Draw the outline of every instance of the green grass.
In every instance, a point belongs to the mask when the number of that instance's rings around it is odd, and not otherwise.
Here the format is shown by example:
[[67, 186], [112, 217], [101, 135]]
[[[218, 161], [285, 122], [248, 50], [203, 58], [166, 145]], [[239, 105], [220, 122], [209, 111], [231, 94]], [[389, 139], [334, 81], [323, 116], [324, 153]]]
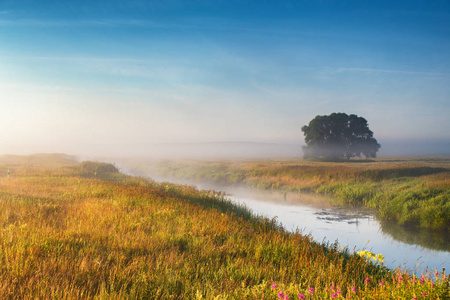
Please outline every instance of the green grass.
[[410, 227], [418, 227], [444, 231], [448, 231], [450, 227], [450, 158], [441, 159], [385, 160], [339, 163], [302, 161], [253, 161], [247, 162], [225, 161], [217, 162], [211, 161], [199, 162], [179, 161], [159, 163], [155, 166], [149, 167], [146, 171], [170, 177], [177, 177], [209, 181], [221, 184], [243, 184], [257, 189], [289, 191], [299, 193], [315, 193], [328, 196], [332, 204], [342, 206], [365, 207], [377, 209], [379, 219]]
[[50, 168], [41, 166], [18, 165], [14, 167], [11, 178], [0, 177], [0, 299], [279, 299], [280, 292], [294, 300], [303, 294], [309, 299], [328, 299], [339, 290], [338, 299], [350, 296], [354, 299], [395, 299], [425, 294], [425, 299], [449, 299], [449, 281], [444, 272], [421, 279], [399, 271], [394, 272], [338, 246], [313, 242], [309, 236], [285, 231], [276, 221], [253, 215], [244, 207], [234, 205], [220, 193], [199, 191], [190, 186], [180, 186], [167, 183], [158, 184], [143, 178], [127, 176], [120, 173], [111, 165], [87, 163], [79, 164], [69, 163]]

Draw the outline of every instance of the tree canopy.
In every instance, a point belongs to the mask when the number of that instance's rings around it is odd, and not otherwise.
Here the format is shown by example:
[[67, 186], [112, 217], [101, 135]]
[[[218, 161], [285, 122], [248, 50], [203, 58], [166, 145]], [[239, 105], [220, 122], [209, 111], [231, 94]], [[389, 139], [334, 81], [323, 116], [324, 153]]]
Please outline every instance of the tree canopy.
[[341, 159], [349, 159], [352, 157], [359, 157], [362, 155], [369, 158], [376, 157], [376, 153], [381, 146], [373, 136], [373, 132], [369, 129], [367, 120], [354, 114], [347, 115], [346, 113], [332, 113], [330, 116], [317, 116], [301, 129], [305, 136], [306, 146], [303, 146], [304, 158], [322, 158], [334, 160]]

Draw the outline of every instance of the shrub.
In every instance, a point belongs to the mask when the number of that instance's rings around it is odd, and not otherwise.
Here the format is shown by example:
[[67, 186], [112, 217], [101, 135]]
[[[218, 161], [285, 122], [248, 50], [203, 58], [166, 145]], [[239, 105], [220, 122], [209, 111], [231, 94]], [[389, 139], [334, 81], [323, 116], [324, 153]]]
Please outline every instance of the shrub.
[[113, 164], [109, 163], [104, 163], [88, 161], [84, 161], [79, 166], [81, 174], [85, 176], [94, 177], [114, 173], [119, 173], [119, 169]]

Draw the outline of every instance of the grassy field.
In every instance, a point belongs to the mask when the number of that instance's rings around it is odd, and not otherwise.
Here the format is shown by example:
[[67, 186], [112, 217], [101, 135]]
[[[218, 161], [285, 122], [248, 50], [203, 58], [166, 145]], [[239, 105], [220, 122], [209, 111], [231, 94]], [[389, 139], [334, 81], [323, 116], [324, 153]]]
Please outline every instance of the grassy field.
[[[285, 231], [275, 221], [251, 215], [247, 209], [232, 204], [221, 193], [200, 191], [188, 186], [179, 186], [166, 183], [158, 184], [142, 178], [123, 175], [113, 165], [88, 162], [78, 164], [66, 157], [56, 156], [50, 167], [46, 166], [53, 156], [47, 156], [32, 162], [18, 158], [14, 165], [0, 157], [2, 175], [0, 180], [0, 299], [283, 299], [415, 299], [450, 299], [449, 279], [444, 272], [433, 270], [421, 277], [387, 269], [368, 256], [362, 256], [334, 245], [324, 245], [313, 242], [310, 237]], [[9, 179], [6, 172], [8, 167], [12, 173]]]
[[327, 162], [314, 162], [301, 160], [281, 161], [202, 161], [189, 161], [163, 162], [153, 166], [146, 171], [170, 177], [178, 177], [209, 181], [224, 184], [243, 184], [259, 189], [280, 190], [298, 193], [315, 193], [328, 196], [332, 204], [340, 206], [363, 206], [377, 209], [379, 218], [405, 226], [449, 231], [450, 225], [450, 158], [420, 159], [379, 159], [372, 161], [357, 161], [337, 163]]

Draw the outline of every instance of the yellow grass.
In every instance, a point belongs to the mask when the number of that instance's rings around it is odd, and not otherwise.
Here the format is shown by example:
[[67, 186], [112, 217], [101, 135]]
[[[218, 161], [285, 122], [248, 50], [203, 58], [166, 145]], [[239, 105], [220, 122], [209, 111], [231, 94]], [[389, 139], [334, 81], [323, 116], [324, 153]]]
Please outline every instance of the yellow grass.
[[[44, 163], [37, 163], [33, 166], [17, 164], [10, 178], [4, 173], [0, 180], [0, 299], [278, 299], [278, 294], [290, 295], [292, 300], [314, 288], [316, 300], [330, 298], [329, 287], [339, 289], [340, 298], [350, 294], [355, 299], [369, 299], [369, 295], [393, 294], [392, 299], [398, 299], [399, 292], [379, 288], [378, 282], [392, 283], [393, 273], [373, 262], [333, 245], [322, 245], [312, 242], [308, 236], [284, 231], [275, 221], [253, 216], [244, 208], [233, 205], [220, 194], [200, 192], [191, 187], [159, 184], [140, 178], [126, 176], [107, 168], [105, 172], [94, 174], [71, 162], [60, 162], [46, 168]], [[426, 293], [435, 299], [449, 299], [448, 279], [441, 273], [434, 287], [427, 277], [422, 284], [407, 283], [401, 290], [409, 295]], [[398, 273], [406, 279], [412, 282], [408, 274]]]

